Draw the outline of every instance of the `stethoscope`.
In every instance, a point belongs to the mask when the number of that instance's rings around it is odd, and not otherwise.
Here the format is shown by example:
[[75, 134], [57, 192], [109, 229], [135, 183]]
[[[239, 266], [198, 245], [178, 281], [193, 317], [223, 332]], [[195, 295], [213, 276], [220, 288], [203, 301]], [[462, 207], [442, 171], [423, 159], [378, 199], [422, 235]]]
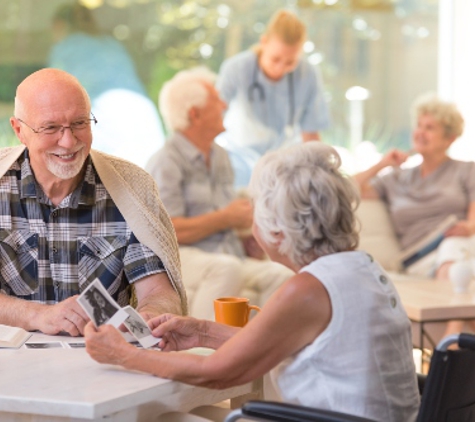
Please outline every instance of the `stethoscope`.
[[[260, 102], [264, 102], [266, 99], [264, 86], [258, 82], [258, 56], [256, 62], [253, 73], [253, 80], [248, 89], [248, 99], [251, 103], [254, 102], [254, 91], [257, 91]], [[293, 126], [294, 122], [295, 108], [294, 85], [293, 76], [293, 72], [291, 72], [286, 75], [288, 82], [289, 100], [290, 104], [289, 111], [289, 125]]]

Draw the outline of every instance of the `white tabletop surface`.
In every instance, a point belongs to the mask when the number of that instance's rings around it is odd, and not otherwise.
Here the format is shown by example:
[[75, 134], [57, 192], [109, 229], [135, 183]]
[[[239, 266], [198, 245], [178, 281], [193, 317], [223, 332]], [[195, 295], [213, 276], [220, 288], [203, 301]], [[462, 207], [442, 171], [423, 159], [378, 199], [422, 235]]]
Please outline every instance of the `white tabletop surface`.
[[393, 281], [400, 296], [405, 309], [410, 319], [417, 322], [442, 321], [446, 321], [461, 318], [471, 318], [475, 317], [475, 282], [472, 282], [467, 293], [454, 293], [451, 282], [432, 279], [422, 279], [416, 280], [412, 277], [397, 276]]
[[[0, 349], [0, 420], [70, 421], [93, 420], [102, 420], [105, 415], [108, 421], [127, 421], [150, 420], [146, 413], [155, 415], [174, 410], [187, 411], [199, 405], [210, 404], [252, 392], [256, 385], [250, 384], [221, 391], [195, 387], [137, 372], [129, 371], [117, 366], [100, 364], [91, 359], [84, 349], [61, 348], [43, 349]], [[55, 341], [82, 341], [82, 339], [67, 337], [56, 337], [34, 334], [28, 342]], [[12, 414], [37, 415], [34, 419], [16, 419]]]

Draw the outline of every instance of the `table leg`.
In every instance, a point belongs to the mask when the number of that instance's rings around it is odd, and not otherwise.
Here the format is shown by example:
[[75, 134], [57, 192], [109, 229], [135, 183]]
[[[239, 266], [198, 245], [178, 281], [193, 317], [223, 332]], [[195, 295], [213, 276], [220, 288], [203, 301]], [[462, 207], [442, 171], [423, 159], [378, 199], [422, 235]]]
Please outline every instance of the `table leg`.
[[230, 400], [231, 409], [234, 409], [242, 407], [242, 405], [248, 401], [253, 400], [261, 400], [264, 398], [263, 385], [263, 378], [260, 378], [254, 381], [253, 380], [253, 385], [252, 392], [239, 396], [235, 397]]

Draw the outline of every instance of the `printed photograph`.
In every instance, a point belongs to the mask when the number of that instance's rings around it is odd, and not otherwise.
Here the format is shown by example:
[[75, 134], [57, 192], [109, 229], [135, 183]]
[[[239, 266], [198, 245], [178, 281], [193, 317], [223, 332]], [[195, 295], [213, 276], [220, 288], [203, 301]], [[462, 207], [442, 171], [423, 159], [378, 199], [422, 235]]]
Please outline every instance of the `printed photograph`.
[[69, 348], [85, 348], [85, 342], [69, 342], [67, 344]]
[[124, 325], [125, 325], [132, 335], [138, 339], [151, 335], [151, 332], [147, 324], [139, 314], [131, 307], [126, 307], [125, 310], [129, 315], [127, 319], [124, 321]]
[[97, 327], [109, 321], [121, 307], [117, 304], [97, 278], [96, 280], [87, 287], [77, 300]]
[[25, 343], [26, 348], [33, 349], [41, 349], [58, 348], [62, 348], [63, 346], [61, 342], [39, 342], [37, 343]]
[[131, 334], [135, 337], [143, 348], [148, 348], [153, 346], [160, 342], [161, 339], [153, 336], [146, 322], [138, 312], [131, 306], [127, 306], [122, 309], [128, 314], [127, 318], [123, 323], [127, 328]]
[[128, 342], [131, 344], [137, 347], [138, 348], [143, 348], [143, 347], [140, 343], [140, 342], [136, 340], [134, 341]]

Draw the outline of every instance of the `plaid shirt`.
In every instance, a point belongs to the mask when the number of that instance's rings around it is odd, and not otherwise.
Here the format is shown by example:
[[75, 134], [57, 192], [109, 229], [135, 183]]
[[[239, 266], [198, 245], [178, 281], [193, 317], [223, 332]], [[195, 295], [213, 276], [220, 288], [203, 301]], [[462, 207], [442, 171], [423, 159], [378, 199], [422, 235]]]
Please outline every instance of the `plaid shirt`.
[[56, 303], [81, 292], [97, 277], [122, 307], [129, 303], [129, 284], [147, 276], [165, 271], [163, 263], [151, 250], [137, 240], [100, 180], [89, 157], [86, 162], [86, 170], [83, 182], [56, 207], [51, 202], [34, 178], [29, 161], [28, 149], [0, 180], [0, 293], [49, 304]]

